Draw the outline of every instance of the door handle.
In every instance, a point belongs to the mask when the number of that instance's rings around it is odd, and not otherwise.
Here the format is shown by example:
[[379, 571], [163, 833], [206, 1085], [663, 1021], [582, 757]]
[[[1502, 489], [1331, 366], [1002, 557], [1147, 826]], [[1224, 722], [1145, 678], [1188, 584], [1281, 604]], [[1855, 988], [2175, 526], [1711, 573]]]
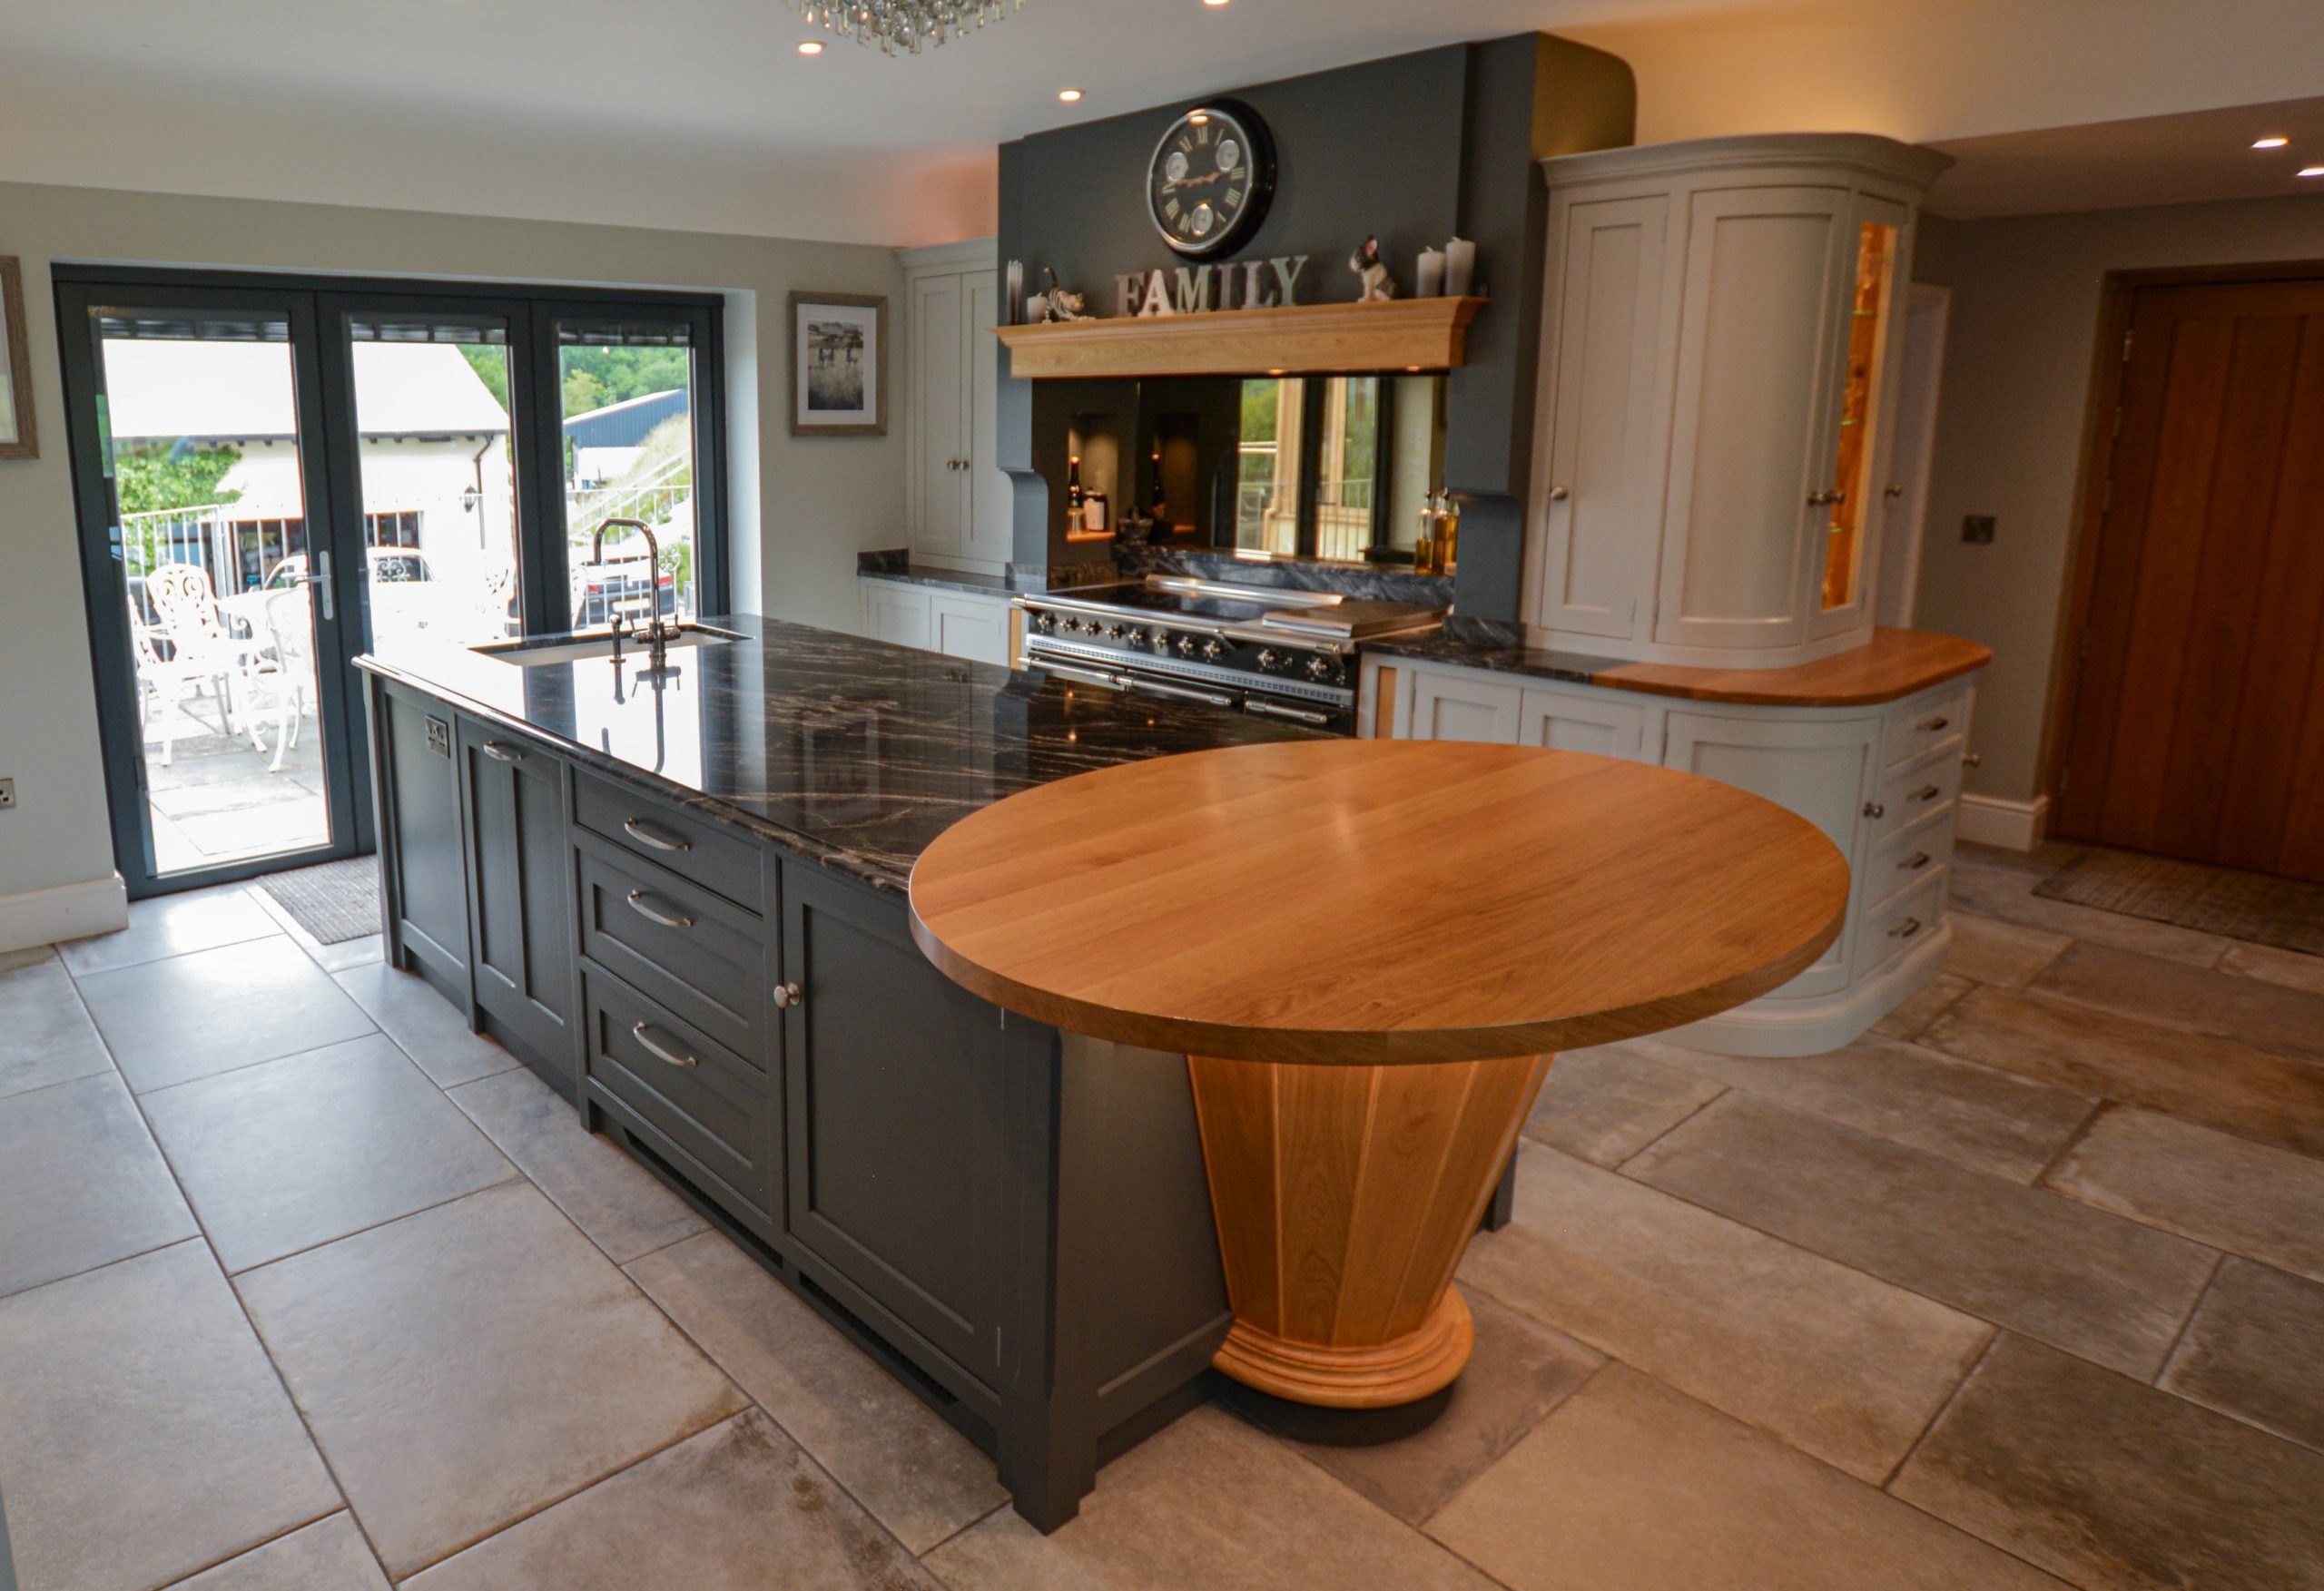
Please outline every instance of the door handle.
[[485, 754], [496, 761], [505, 763], [516, 763], [523, 761], [523, 753], [507, 748], [497, 742], [486, 741], [481, 748]]
[[641, 843], [656, 850], [667, 852], [684, 852], [691, 850], [690, 841], [667, 838], [656, 830], [645, 820], [634, 818], [624, 821], [624, 831]]
[[666, 914], [651, 904], [651, 899], [643, 889], [632, 889], [625, 898], [634, 910], [649, 920], [665, 927], [675, 929], [689, 929], [694, 925], [694, 918]]
[[801, 985], [795, 982], [786, 982], [776, 987], [773, 992], [773, 1001], [778, 1009], [792, 1009], [803, 1004], [803, 991]]
[[656, 1058], [675, 1066], [690, 1067], [697, 1066], [697, 1059], [694, 1056], [673, 1050], [657, 1042], [651, 1035], [655, 1031], [649, 1023], [640, 1022], [634, 1025], [632, 1029], [633, 1036], [641, 1046]]
[[327, 622], [335, 621], [335, 601], [333, 591], [331, 555], [328, 549], [317, 549], [313, 555], [314, 576], [310, 582], [319, 589], [321, 615]]

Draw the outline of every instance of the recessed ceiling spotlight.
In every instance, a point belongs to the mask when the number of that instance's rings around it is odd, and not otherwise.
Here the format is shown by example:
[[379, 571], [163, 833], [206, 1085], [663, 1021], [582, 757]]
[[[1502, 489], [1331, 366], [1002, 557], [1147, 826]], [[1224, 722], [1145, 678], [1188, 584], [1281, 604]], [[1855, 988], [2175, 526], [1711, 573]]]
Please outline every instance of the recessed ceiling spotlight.
[[811, 57], [823, 54], [825, 46], [822, 41], [810, 39], [800, 42], [797, 48], [799, 54]]
[[1207, 7], [1216, 8], [1224, 6], [1228, 4], [1230, 0], [1203, 0], [1204, 5]]
[[1059, 90], [1058, 98], [1062, 102], [1070, 103], [1078, 102], [1083, 97], [1082, 91], [1073, 88]]
[[2254, 141], [2250, 147], [2256, 150], [2271, 150], [2285, 147], [2290, 142], [2286, 136], [2270, 135], [2260, 138]]
[[2324, 177], [2324, 165], [2314, 165], [2304, 168], [2296, 173], [2300, 178], [2316, 178]]

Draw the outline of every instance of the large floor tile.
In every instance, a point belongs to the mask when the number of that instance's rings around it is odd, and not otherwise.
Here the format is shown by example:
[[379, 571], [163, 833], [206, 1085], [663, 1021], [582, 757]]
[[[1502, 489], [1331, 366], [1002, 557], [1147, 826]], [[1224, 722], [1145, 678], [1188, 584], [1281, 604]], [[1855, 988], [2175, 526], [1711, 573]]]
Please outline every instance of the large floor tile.
[[2032, 893], [2043, 876], [1973, 860], [1959, 860], [1952, 871], [1950, 903], [1958, 911], [2062, 934], [2084, 943], [2111, 946], [2199, 967], [2211, 967], [2231, 941], [2220, 936], [2135, 917], [2047, 899]]
[[1955, 936], [1945, 971], [1976, 983], [2024, 987], [2074, 943], [2068, 935], [1956, 910], [1948, 917]]
[[333, 973], [330, 977], [442, 1087], [448, 1088], [470, 1080], [504, 1072], [521, 1065], [516, 1056], [491, 1039], [470, 1029], [464, 1016], [418, 975], [400, 971], [382, 962], [370, 962]]
[[400, 1578], [738, 1409], [743, 1401], [729, 1382], [534, 1188], [508, 1183], [243, 1274], [236, 1285], [364, 1527], [393, 1577]]
[[2324, 997], [2324, 958], [2267, 946], [2238, 942], [2230, 944], [2217, 964], [2221, 971]]
[[405, 1583], [416, 1591], [635, 1591], [664, 1587], [697, 1591], [939, 1591], [938, 1584], [768, 1418], [753, 1409], [690, 1439], [532, 1517]]
[[2053, 1577], [1620, 1364], [1611, 1365], [1443, 1509], [1428, 1531], [1515, 1591], [2060, 1591]]
[[111, 1072], [113, 1066], [64, 965], [53, 958], [0, 972], [0, 1097], [58, 1083]]
[[14, 1293], [196, 1235], [198, 1228], [133, 1101], [118, 1078], [109, 1073], [0, 1099], [0, 1295]]
[[2159, 1384], [2172, 1391], [2319, 1449], [2324, 1449], [2324, 1285], [2231, 1256], [2225, 1262]]
[[373, 1031], [373, 1023], [289, 938], [278, 936], [84, 976], [79, 979], [82, 993], [123, 1075], [141, 1093], [350, 1039]]
[[2324, 1057], [2324, 995], [2097, 945], [2077, 945], [2050, 966], [2031, 986], [2044, 992], [2168, 1026], [2229, 1037], [2260, 1047]]
[[373, 1036], [159, 1091], [143, 1096], [146, 1114], [224, 1268], [236, 1272], [515, 1177], [517, 1171], [462, 1113], [383, 1035]]
[[1980, 987], [1935, 1021], [1918, 1043], [2087, 1094], [2140, 1105], [2314, 1154], [2324, 1154], [2324, 1064], [2276, 1054], [2220, 1037], [2165, 1026], [2039, 992]]
[[2261, 1591], [2324, 1586], [2324, 1457], [2050, 1348], [2004, 1334], [1892, 1484], [1897, 1496], [2093, 1591]]
[[1603, 1166], [1615, 1166], [1720, 1094], [1721, 1085], [1650, 1057], [1634, 1045], [1617, 1044], [1564, 1053], [1555, 1057], [1524, 1129], [1533, 1139]]
[[71, 942], [58, 948], [64, 961], [76, 975], [125, 967], [278, 934], [280, 925], [251, 899], [243, 885], [232, 885], [132, 902], [127, 928]]
[[1874, 1024], [1875, 1034], [1904, 1040], [1911, 1040], [1974, 986], [1969, 979], [1946, 972], [1936, 977]]
[[1991, 1337], [1990, 1325], [1626, 1178], [1530, 1144], [1521, 1145], [1513, 1222], [1506, 1230], [1475, 1238], [1461, 1272], [1464, 1282], [1858, 1476], [1877, 1480], [1900, 1458]]
[[2014, 1181], [2031, 1182], [2066, 1144], [2096, 1105], [2095, 1098], [1874, 1034], [1825, 1055], [1797, 1057], [1740, 1057], [1690, 1054], [1662, 1046], [1677, 1062], [1735, 1088]]
[[1731, 1094], [1630, 1163], [1626, 1174], [1787, 1240], [1975, 1315], [2144, 1379], [2158, 1371], [2217, 1262], [2211, 1251], [2132, 1221], [1741, 1095]]
[[1371, 1411], [1325, 1409], [1285, 1401], [1236, 1385], [1226, 1394], [1231, 1409], [1289, 1442], [1359, 1493], [1410, 1523], [1420, 1524], [1515, 1444], [1549, 1411], [1579, 1389], [1604, 1361], [1603, 1356], [1480, 1294], [1468, 1298], [1477, 1331], [1472, 1360], [1451, 1388], [1418, 1403]]
[[629, 1272], [677, 1323], [833, 1478], [913, 1553], [923, 1552], [1008, 1500], [990, 1459], [719, 1233], [704, 1233], [632, 1263]]
[[290, 1533], [181, 1584], [177, 1591], [387, 1591], [387, 1582], [350, 1516], [343, 1511]]
[[615, 1262], [625, 1262], [705, 1230], [705, 1223], [679, 1198], [608, 1139], [586, 1132], [575, 1108], [529, 1072], [520, 1067], [454, 1088], [449, 1095]]
[[9, 1540], [25, 1591], [125, 1591], [166, 1585], [341, 1508], [340, 1497], [227, 1284], [202, 1243], [189, 1242], [0, 1301], [0, 1491], [5, 1494]]
[[2110, 1107], [2046, 1178], [2047, 1184], [2077, 1199], [2201, 1242], [2324, 1282], [2324, 1161], [2145, 1110]]
[[0, 973], [14, 971], [24, 967], [53, 962], [58, 959], [54, 947], [51, 945], [39, 945], [0, 952]]
[[1200, 1407], [1103, 1468], [1078, 1518], [1044, 1538], [1011, 1509], [995, 1513], [927, 1557], [928, 1566], [954, 1591], [1344, 1591], [1350, 1587], [1395, 1587], [1399, 1591], [1491, 1591], [1491, 1582], [1441, 1547], [1365, 1501], [1282, 1444], [1217, 1408]]

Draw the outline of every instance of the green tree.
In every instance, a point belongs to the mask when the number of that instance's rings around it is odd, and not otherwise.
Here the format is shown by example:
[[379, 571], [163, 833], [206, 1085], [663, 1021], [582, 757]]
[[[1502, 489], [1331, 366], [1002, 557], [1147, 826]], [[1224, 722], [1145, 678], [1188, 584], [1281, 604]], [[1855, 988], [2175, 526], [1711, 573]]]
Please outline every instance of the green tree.
[[503, 345], [461, 345], [459, 350], [505, 413], [511, 412], [507, 352]]
[[123, 454], [115, 459], [115, 481], [121, 508], [124, 515], [171, 509], [190, 509], [239, 500], [240, 489], [222, 490], [218, 483], [241, 460], [241, 451], [229, 446], [182, 451], [140, 449]]

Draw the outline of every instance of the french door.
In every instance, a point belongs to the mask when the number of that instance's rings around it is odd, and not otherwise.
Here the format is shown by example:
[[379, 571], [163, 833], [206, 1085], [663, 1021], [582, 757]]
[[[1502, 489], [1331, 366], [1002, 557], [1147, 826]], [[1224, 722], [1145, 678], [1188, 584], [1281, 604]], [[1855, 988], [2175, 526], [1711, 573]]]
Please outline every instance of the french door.
[[[117, 862], [133, 896], [153, 895], [369, 851], [375, 846], [357, 654], [420, 640], [462, 645], [658, 614], [679, 618], [725, 611], [716, 306], [654, 294], [585, 300], [505, 289], [57, 269], [57, 299], [84, 568]], [[647, 524], [655, 548], [624, 527], [591, 535], [605, 518]]]

